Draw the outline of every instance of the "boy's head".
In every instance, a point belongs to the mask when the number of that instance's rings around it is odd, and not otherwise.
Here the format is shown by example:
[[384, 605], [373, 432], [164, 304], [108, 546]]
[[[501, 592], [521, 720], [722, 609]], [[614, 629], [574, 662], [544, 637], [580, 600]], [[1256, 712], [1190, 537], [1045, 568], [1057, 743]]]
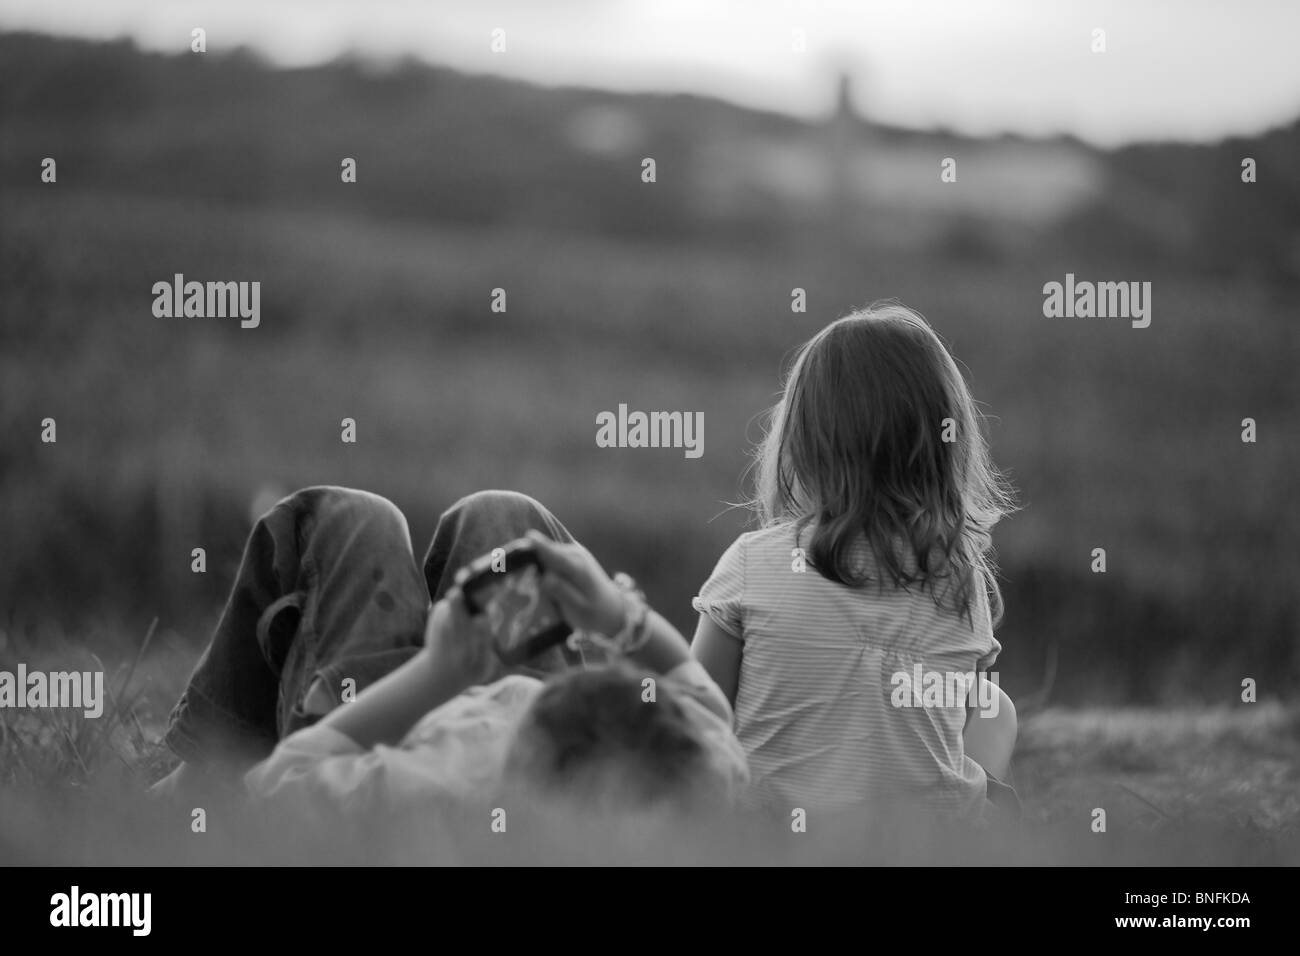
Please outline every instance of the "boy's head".
[[727, 793], [728, 780], [710, 753], [702, 733], [667, 681], [658, 681], [653, 701], [645, 700], [644, 675], [620, 664], [573, 671], [551, 678], [530, 705], [517, 728], [507, 755], [506, 778], [510, 785], [586, 807], [614, 810], [681, 809]]

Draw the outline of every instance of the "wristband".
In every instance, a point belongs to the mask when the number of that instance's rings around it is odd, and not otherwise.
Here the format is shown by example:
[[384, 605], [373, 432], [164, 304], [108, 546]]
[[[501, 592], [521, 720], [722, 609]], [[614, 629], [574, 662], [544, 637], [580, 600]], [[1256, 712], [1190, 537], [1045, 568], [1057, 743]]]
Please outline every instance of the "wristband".
[[626, 608], [623, 628], [613, 639], [622, 654], [629, 655], [640, 649], [649, 639], [649, 608], [644, 596], [630, 576], [620, 572], [614, 579], [616, 584], [623, 590]]
[[594, 632], [586, 635], [599, 646], [624, 656], [637, 652], [650, 638], [649, 617], [649, 608], [642, 593], [637, 587], [633, 579], [621, 571], [612, 579], [622, 593], [625, 608], [622, 627], [615, 635], [602, 635]]

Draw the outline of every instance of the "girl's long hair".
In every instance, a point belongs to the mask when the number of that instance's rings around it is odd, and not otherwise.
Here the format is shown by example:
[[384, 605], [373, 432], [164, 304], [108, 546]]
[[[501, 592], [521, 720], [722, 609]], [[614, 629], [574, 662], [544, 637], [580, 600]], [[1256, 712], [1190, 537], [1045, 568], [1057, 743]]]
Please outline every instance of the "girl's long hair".
[[[962, 375], [946, 347], [921, 315], [897, 303], [883, 303], [855, 312], [830, 324], [798, 350], [755, 456], [756, 489], [750, 503], [764, 526], [794, 521], [799, 538], [811, 526], [808, 560], [827, 579], [854, 587], [871, 581], [927, 589], [940, 605], [946, 600], [969, 620], [976, 585], [985, 589], [994, 622], [1001, 618], [1002, 604], [992, 559], [991, 532], [998, 519], [1015, 509], [1010, 487], [992, 464], [981, 428], [983, 421]], [[875, 561], [865, 562], [857, 545], [865, 540]]]

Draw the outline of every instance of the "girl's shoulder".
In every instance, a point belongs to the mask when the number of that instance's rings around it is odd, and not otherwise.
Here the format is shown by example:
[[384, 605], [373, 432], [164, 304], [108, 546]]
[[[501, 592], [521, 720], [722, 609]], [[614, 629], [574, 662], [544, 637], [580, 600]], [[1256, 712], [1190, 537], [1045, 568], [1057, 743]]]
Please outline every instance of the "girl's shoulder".
[[758, 567], [765, 559], [789, 562], [793, 551], [797, 548], [800, 535], [794, 522], [784, 522], [741, 533], [728, 547], [719, 560], [720, 566]]
[[797, 523], [793, 521], [786, 521], [770, 525], [743, 533], [736, 539], [736, 545], [750, 551], [795, 547], [801, 537], [807, 538], [806, 530], [801, 534]]
[[801, 574], [791, 579], [790, 571], [814, 571], [814, 563], [811, 555], [813, 528], [807, 524], [794, 521], [785, 521], [744, 533], [737, 538], [723, 559], [728, 566], [738, 566], [744, 569], [745, 578], [751, 582], [765, 582], [774, 586], [779, 584], [781, 593], [801, 584], [809, 586], [820, 585], [823, 579], [820, 574]]
[[789, 564], [792, 554], [797, 548], [797, 532], [794, 523], [783, 523], [741, 533], [723, 552], [716, 562], [711, 581], [736, 581], [740, 587], [755, 572], [761, 573], [762, 569], [774, 563]]

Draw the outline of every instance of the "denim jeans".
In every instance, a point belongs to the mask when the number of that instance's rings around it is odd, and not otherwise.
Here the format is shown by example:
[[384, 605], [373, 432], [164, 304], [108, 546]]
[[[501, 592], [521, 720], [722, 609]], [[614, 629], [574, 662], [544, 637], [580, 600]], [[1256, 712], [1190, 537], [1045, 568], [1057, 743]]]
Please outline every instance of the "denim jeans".
[[[534, 528], [564, 543], [574, 540], [561, 523], [537, 501], [516, 492], [482, 491], [461, 499], [441, 516], [423, 564], [423, 580], [414, 558], [406, 518], [386, 499], [364, 491], [326, 486], [302, 489], [280, 501], [256, 522], [247, 540], [239, 570], [213, 635], [172, 713], [164, 742], [183, 760], [198, 764], [250, 764], [267, 756], [281, 738], [315, 721], [321, 715], [304, 707], [309, 689], [320, 688], [338, 698], [348, 677], [358, 692], [404, 663], [421, 648], [429, 607], [447, 592], [459, 567]], [[582, 663], [581, 653], [561, 647], [531, 664], [529, 672], [547, 672]]]

